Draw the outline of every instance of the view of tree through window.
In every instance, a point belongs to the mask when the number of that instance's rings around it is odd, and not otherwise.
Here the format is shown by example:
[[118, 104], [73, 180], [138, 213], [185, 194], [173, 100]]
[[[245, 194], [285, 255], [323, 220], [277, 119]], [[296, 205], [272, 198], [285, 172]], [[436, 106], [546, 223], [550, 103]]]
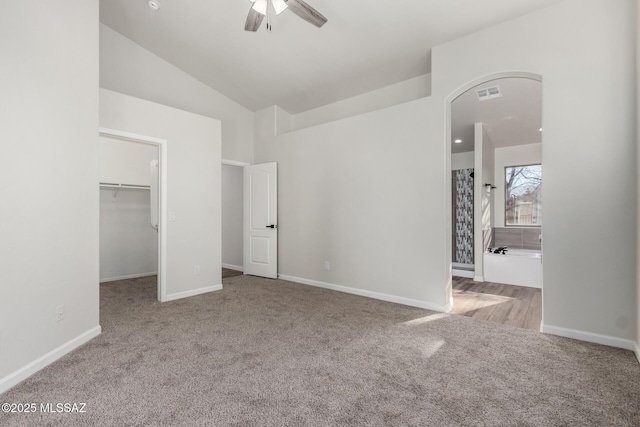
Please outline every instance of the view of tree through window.
[[506, 186], [505, 215], [505, 225], [530, 226], [540, 226], [542, 222], [541, 186], [542, 178], [542, 168], [540, 164], [535, 165], [505, 167]]

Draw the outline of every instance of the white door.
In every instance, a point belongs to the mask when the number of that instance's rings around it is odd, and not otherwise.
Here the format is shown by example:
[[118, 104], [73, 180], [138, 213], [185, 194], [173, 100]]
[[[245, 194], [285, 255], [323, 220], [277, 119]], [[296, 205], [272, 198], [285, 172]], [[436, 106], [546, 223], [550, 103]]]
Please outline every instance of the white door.
[[260, 276], [270, 278], [277, 278], [277, 163], [272, 163], [244, 166], [244, 274]]

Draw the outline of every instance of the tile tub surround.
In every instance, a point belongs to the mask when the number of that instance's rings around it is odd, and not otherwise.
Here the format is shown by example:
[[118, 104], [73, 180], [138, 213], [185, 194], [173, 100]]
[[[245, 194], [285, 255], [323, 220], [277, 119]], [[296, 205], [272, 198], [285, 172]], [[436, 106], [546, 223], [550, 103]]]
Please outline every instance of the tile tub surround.
[[537, 250], [541, 250], [541, 242], [540, 240], [541, 228], [537, 227], [533, 228], [504, 227], [506, 228], [493, 228], [493, 247], [506, 246], [511, 248]]

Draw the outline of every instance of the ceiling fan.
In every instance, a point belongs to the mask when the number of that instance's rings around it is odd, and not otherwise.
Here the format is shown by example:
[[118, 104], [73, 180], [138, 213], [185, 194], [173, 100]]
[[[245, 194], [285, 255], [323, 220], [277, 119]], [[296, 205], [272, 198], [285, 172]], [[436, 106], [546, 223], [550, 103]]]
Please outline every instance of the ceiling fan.
[[[248, 0], [253, 4], [249, 11], [245, 25], [245, 30], [255, 32], [260, 26], [265, 16], [269, 15], [270, 5], [277, 16], [288, 9], [306, 21], [318, 27], [320, 27], [327, 22], [327, 18], [302, 0]], [[271, 25], [268, 17], [267, 29], [271, 31]]]

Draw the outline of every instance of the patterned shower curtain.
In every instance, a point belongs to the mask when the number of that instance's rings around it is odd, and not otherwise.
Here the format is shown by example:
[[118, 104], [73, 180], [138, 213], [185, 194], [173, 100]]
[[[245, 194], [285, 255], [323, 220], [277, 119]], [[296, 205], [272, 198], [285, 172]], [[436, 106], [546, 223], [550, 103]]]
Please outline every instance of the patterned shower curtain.
[[471, 175], [474, 171], [474, 169], [453, 170], [453, 186], [454, 191], [453, 198], [454, 234], [454, 262], [466, 264], [474, 264], [473, 236], [474, 232], [473, 228], [473, 218], [474, 180]]

